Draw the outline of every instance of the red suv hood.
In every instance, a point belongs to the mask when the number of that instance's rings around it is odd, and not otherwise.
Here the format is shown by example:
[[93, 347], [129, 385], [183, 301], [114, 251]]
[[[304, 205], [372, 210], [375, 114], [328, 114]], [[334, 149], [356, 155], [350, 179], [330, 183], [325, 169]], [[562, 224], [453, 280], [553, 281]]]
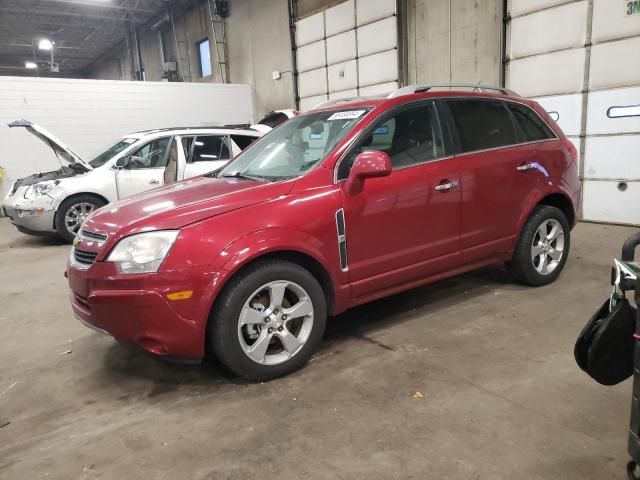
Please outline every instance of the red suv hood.
[[103, 233], [119, 237], [143, 231], [166, 229], [176, 229], [207, 218], [247, 206], [267, 201], [289, 192], [294, 182], [263, 183], [242, 179], [197, 177], [156, 189], [107, 205], [95, 213], [82, 227], [89, 231]]

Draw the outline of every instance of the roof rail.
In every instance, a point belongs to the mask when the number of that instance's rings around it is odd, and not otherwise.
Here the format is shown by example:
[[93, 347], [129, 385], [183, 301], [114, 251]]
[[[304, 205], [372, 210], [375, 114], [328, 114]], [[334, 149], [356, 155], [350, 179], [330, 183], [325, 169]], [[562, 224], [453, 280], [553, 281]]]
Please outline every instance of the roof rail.
[[520, 96], [515, 92], [503, 87], [499, 87], [484, 85], [479, 83], [475, 84], [469, 83], [436, 83], [432, 84], [424, 84], [412, 85], [400, 88], [388, 95], [388, 98], [393, 98], [414, 93], [420, 93], [428, 91], [434, 88], [446, 88], [459, 87], [470, 88], [474, 91], [485, 92], [489, 91], [498, 92], [506, 95], [515, 96]]
[[247, 123], [245, 124], [214, 125], [179, 126], [169, 127], [163, 127], [148, 129], [132, 132], [132, 134], [146, 134], [169, 131], [174, 130], [187, 130], [218, 129], [250, 129], [251, 125]]
[[343, 98], [339, 98], [326, 101], [320, 103], [311, 109], [314, 110], [320, 108], [324, 108], [332, 105], [351, 101], [358, 100], [362, 100], [365, 98], [363, 97], [341, 97]]

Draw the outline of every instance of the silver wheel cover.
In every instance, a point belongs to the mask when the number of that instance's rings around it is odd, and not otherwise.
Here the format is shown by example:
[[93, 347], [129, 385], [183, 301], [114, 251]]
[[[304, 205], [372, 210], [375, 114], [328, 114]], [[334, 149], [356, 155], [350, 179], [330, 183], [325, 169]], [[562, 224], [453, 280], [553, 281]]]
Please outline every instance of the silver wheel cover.
[[305, 290], [299, 285], [293, 282], [283, 280], [270, 282], [262, 286], [252, 293], [243, 306], [238, 321], [238, 337], [241, 347], [246, 355], [255, 363], [265, 365], [276, 365], [286, 362], [296, 355], [307, 342], [312, 331], [314, 318], [314, 311], [311, 299]]
[[556, 219], [547, 219], [542, 222], [536, 231], [533, 238], [531, 249], [531, 259], [534, 267], [537, 272], [542, 275], [549, 275], [557, 268], [561, 261], [564, 254], [565, 239], [564, 238], [564, 231], [561, 224]]
[[86, 202], [79, 202], [81, 203], [73, 204], [65, 213], [65, 227], [70, 234], [76, 235], [89, 214], [91, 214], [95, 208], [93, 204]]

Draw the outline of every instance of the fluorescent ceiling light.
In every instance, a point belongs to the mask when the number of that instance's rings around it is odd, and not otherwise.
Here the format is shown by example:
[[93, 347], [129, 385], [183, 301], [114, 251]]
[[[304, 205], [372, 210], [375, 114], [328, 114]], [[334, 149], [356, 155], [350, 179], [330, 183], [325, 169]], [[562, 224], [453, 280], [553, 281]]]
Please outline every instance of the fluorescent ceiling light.
[[52, 49], [54, 44], [50, 40], [45, 38], [46, 39], [42, 39], [39, 41], [38, 48], [41, 50], [50, 50]]
[[26, 63], [25, 61], [25, 68], [30, 69], [35, 69], [37, 68], [37, 64], [31, 61], [27, 61]]

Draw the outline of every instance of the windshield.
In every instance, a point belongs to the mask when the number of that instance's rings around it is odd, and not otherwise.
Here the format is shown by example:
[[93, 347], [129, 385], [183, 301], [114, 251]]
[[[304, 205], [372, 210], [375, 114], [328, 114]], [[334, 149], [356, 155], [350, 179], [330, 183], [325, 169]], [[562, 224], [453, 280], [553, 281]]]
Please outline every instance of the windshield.
[[109, 160], [132, 144], [138, 140], [135, 138], [125, 138], [114, 145], [105, 151], [89, 162], [91, 166], [95, 168], [103, 165]]
[[298, 177], [321, 162], [369, 109], [363, 108], [339, 111], [334, 110], [295, 117], [266, 135], [254, 143], [219, 173], [219, 176], [233, 176], [274, 181]]

